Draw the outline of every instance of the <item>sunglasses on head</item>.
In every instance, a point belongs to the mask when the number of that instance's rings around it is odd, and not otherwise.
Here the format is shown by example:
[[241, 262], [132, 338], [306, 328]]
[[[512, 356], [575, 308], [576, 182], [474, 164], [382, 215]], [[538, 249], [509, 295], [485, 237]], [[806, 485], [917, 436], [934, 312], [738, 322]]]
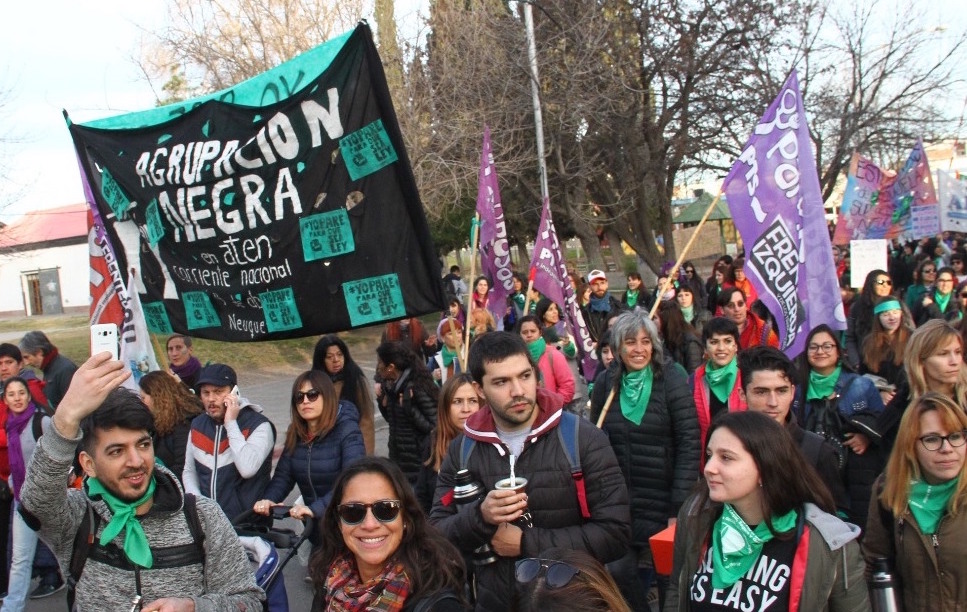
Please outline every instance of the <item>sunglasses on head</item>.
[[311, 389], [305, 392], [298, 392], [294, 395], [295, 403], [300, 405], [305, 400], [312, 402], [316, 401], [321, 395], [321, 391], [315, 389]]
[[347, 525], [356, 525], [362, 523], [365, 519], [367, 510], [371, 509], [373, 515], [376, 520], [382, 523], [389, 523], [394, 521], [398, 518], [401, 508], [401, 502], [398, 500], [379, 500], [372, 503], [363, 503], [353, 502], [339, 505], [337, 508], [337, 513], [341, 521]]
[[568, 584], [580, 570], [564, 562], [534, 558], [526, 558], [517, 561], [515, 565], [515, 577], [518, 583], [525, 584], [534, 580], [546, 569], [545, 583], [549, 589], [560, 588]]

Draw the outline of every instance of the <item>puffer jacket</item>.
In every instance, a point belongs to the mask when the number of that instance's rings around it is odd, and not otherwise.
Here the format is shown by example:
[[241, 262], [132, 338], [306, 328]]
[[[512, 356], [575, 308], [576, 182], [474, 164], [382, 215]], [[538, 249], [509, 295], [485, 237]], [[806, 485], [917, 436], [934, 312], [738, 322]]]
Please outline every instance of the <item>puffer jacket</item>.
[[[578, 445], [590, 518], [582, 518], [576, 487], [566, 452], [561, 445], [557, 429], [564, 408], [559, 396], [539, 388], [537, 392], [538, 414], [516, 465], [516, 474], [527, 478], [528, 507], [533, 517], [533, 527], [524, 530], [521, 542], [521, 557], [539, 557], [541, 552], [554, 546], [587, 551], [603, 563], [614, 561], [625, 554], [629, 537], [629, 516], [628, 493], [614, 454], [605, 435], [586, 420], [580, 418], [578, 428]], [[465, 435], [476, 442], [467, 460], [467, 467], [486, 491], [491, 491], [497, 481], [509, 475], [509, 452], [496, 433], [493, 417], [488, 406], [484, 406], [467, 421], [464, 434], [452, 441], [439, 473], [429, 520], [466, 555], [493, 538], [498, 526], [484, 522], [480, 509], [482, 499], [458, 506], [453, 500], [454, 476], [461, 466], [461, 448]], [[474, 568], [477, 584], [477, 609], [488, 611], [515, 609], [516, 585], [514, 574], [515, 558], [500, 558], [496, 563]]]
[[[615, 452], [630, 494], [632, 517], [632, 547], [641, 550], [648, 548], [648, 538], [667, 527], [668, 519], [676, 516], [681, 505], [689, 495], [699, 475], [699, 459], [701, 448], [696, 411], [684, 370], [676, 363], [666, 360], [660, 375], [656, 373], [649, 402], [640, 425], [636, 425], [622, 415], [619, 390], [616, 394], [602, 426]], [[613, 366], [599, 376], [594, 385], [591, 408], [592, 422], [596, 422], [619, 370]]]
[[[798, 422], [807, 430], [824, 435], [837, 451], [845, 454], [846, 459], [843, 476], [849, 498], [848, 520], [858, 525], [866, 525], [872, 484], [885, 466], [886, 456], [882, 451], [876, 424], [884, 410], [882, 399], [871, 380], [852, 372], [842, 371], [834, 387], [835, 399], [805, 401], [806, 388], [799, 390], [798, 397], [793, 409]], [[862, 432], [872, 442], [862, 456], [842, 445], [843, 435], [848, 432]], [[838, 412], [842, 425], [841, 432], [823, 431], [821, 411], [833, 408]]]
[[[905, 612], [951, 612], [967, 610], [967, 567], [964, 562], [964, 552], [967, 548], [967, 512], [962, 511], [955, 516], [947, 514], [940, 520], [935, 538], [923, 534], [911, 513], [907, 511], [897, 518], [873, 495], [862, 548], [869, 567], [875, 557], [885, 557], [899, 579], [899, 590]], [[873, 491], [882, 490], [883, 476], [876, 481]]]
[[[861, 553], [858, 541], [861, 529], [807, 503], [800, 518], [802, 535], [797, 546], [791, 573], [790, 590], [790, 612], [820, 612], [824, 611], [849, 612], [867, 612], [871, 609]], [[683, 507], [679, 515], [675, 538], [673, 568], [663, 612], [684, 612], [690, 609], [688, 592], [691, 581], [710, 542], [711, 527], [720, 513], [721, 504], [707, 504], [699, 509], [698, 497], [692, 497]]]
[[425, 444], [424, 440], [433, 430], [436, 425], [437, 411], [437, 400], [414, 386], [405, 378], [408, 372], [404, 372], [392, 388], [385, 382], [383, 386], [384, 391], [383, 398], [376, 404], [389, 426], [388, 455], [401, 469], [412, 484], [416, 483], [421, 467], [421, 450]]
[[297, 483], [305, 504], [312, 510], [314, 517], [321, 517], [331, 498], [332, 487], [340, 472], [358, 458], [365, 456], [365, 448], [359, 426], [359, 415], [354, 404], [340, 400], [336, 421], [333, 427], [323, 438], [299, 442], [291, 452], [284, 451], [280, 457], [273, 476], [262, 497], [281, 503]]

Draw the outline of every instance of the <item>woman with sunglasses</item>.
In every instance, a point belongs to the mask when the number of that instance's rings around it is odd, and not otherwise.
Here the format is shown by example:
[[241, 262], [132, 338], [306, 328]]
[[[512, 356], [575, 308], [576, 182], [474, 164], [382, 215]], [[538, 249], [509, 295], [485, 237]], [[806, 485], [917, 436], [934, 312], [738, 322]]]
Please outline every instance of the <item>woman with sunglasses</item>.
[[860, 294], [854, 298], [850, 305], [847, 320], [847, 328], [845, 334], [847, 358], [851, 367], [859, 369], [861, 361], [860, 350], [865, 339], [872, 329], [875, 316], [873, 312], [874, 303], [878, 298], [892, 295], [893, 284], [889, 274], [885, 271], [877, 269], [869, 272], [865, 280]]
[[405, 476], [395, 464], [385, 458], [367, 457], [344, 469], [333, 487], [333, 503], [328, 506], [318, 526], [322, 543], [310, 561], [310, 571], [315, 587], [312, 612], [339, 611], [396, 611], [420, 609], [436, 612], [462, 611], [468, 609], [464, 600], [464, 565], [459, 551], [429, 524]]
[[878, 444], [879, 439], [878, 420], [884, 409], [883, 401], [872, 380], [853, 371], [845, 361], [837, 339], [839, 334], [823, 323], [810, 331], [806, 339], [806, 349], [799, 359], [799, 368], [802, 379], [797, 386], [797, 398], [794, 409], [798, 423], [806, 430], [822, 435], [838, 452], [850, 503], [848, 517], [856, 526], [865, 524], [872, 484], [882, 469], [885, 459]]
[[893, 386], [893, 390], [879, 390], [885, 405], [892, 400], [897, 388], [906, 380], [903, 368], [903, 361], [907, 344], [914, 329], [910, 316], [896, 296], [878, 297], [874, 304], [872, 329], [862, 344], [860, 374], [870, 374], [880, 377]]
[[870, 571], [876, 559], [884, 559], [899, 580], [896, 585], [905, 612], [929, 611], [952, 612], [967, 609], [967, 567], [964, 563], [964, 548], [967, 543], [967, 477], [965, 473], [965, 452], [967, 448], [967, 416], [961, 407], [944, 395], [928, 392], [911, 405], [902, 418], [899, 436], [884, 473], [877, 481], [863, 543], [863, 549]]
[[526, 558], [518, 560], [515, 565], [515, 578], [520, 592], [520, 609], [524, 612], [543, 612], [561, 610], [572, 612], [631, 612], [612, 576], [602, 564], [587, 552], [562, 548], [553, 548], [542, 551], [541, 558]]
[[689, 260], [684, 262], [681, 267], [682, 273], [682, 277], [679, 285], [691, 287], [695, 302], [700, 305], [705, 303], [706, 295], [706, 284], [699, 275], [693, 262]]
[[937, 272], [935, 285], [922, 296], [913, 310], [913, 317], [917, 325], [921, 325], [925, 322], [932, 319], [941, 319], [952, 322], [959, 321], [962, 317], [958, 296], [955, 297], [954, 290], [957, 284], [956, 275], [953, 269], [949, 267], [942, 267]]
[[293, 383], [290, 410], [290, 421], [283, 449], [273, 476], [261, 499], [252, 508], [257, 514], [268, 515], [272, 506], [282, 503], [297, 483], [304, 502], [293, 506], [289, 514], [296, 519], [321, 517], [330, 501], [333, 484], [341, 471], [366, 453], [358, 422], [359, 416], [353, 404], [339, 399], [331, 382], [326, 374], [317, 370], [310, 370], [299, 375]]
[[370, 384], [362, 370], [353, 359], [345, 342], [335, 334], [329, 334], [321, 337], [315, 346], [313, 354], [312, 369], [325, 372], [330, 378], [339, 399], [353, 404], [359, 413], [359, 426], [362, 433], [367, 455], [374, 455], [375, 443], [374, 406]]
[[664, 608], [665, 612], [692, 610], [734, 610], [729, 601], [752, 603], [743, 609], [869, 611], [870, 606], [859, 544], [860, 529], [834, 516], [835, 506], [827, 489], [784, 428], [764, 414], [750, 411], [725, 413], [711, 424], [705, 450], [704, 478], [697, 491], [683, 505], [678, 517], [671, 580]]
[[928, 289], [934, 285], [937, 275], [937, 266], [931, 259], [927, 258], [920, 261], [914, 273], [914, 283], [907, 288], [904, 294], [904, 301], [912, 313], [921, 301], [922, 297], [927, 293]]

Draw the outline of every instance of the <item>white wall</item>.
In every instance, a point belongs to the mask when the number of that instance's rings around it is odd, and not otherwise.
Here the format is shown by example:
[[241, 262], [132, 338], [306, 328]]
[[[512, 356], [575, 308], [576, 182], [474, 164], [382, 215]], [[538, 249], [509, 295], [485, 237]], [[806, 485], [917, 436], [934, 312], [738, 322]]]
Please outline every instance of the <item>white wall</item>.
[[86, 242], [75, 245], [56, 247], [10, 254], [0, 254], [0, 312], [5, 313], [34, 314], [26, 312], [25, 295], [26, 286], [23, 280], [23, 274], [41, 269], [58, 268], [62, 304], [64, 309], [75, 308], [88, 308], [90, 301], [89, 293], [90, 271], [88, 246]]

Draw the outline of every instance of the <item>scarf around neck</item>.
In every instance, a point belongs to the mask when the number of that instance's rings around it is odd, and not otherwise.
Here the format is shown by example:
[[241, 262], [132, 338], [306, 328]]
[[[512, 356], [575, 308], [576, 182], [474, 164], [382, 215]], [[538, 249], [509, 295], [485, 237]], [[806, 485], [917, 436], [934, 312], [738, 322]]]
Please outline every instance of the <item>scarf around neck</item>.
[[626, 294], [625, 295], [627, 304], [630, 308], [634, 308], [637, 304], [640, 293], [640, 289], [639, 291], [626, 290]]
[[[730, 504], [726, 503], [720, 516], [712, 527], [712, 588], [721, 589], [730, 587], [753, 567], [761, 555], [763, 546], [775, 537], [764, 520], [754, 529], [750, 528]], [[777, 517], [773, 516], [771, 522], [776, 533], [783, 533], [795, 528], [798, 514], [795, 509], [782, 516]]]
[[959, 477], [937, 485], [931, 485], [924, 481], [915, 480], [911, 482], [909, 498], [909, 508], [925, 536], [935, 534], [940, 521], [947, 509], [950, 500], [957, 488]]
[[691, 323], [694, 318], [694, 309], [695, 307], [693, 302], [693, 305], [688, 307], [680, 307], [682, 312], [683, 316], [687, 322]]
[[139, 520], [136, 515], [137, 508], [153, 497], [156, 489], [156, 480], [152, 474], [145, 495], [133, 502], [126, 502], [116, 497], [95, 477], [88, 478], [86, 482], [88, 496], [94, 499], [100, 498], [109, 508], [112, 514], [112, 518], [104, 528], [99, 539], [100, 545], [105, 546], [124, 530], [123, 550], [128, 559], [133, 563], [145, 568], [151, 568], [153, 564], [153, 557], [149, 543]]
[[646, 411], [651, 396], [654, 375], [652, 365], [649, 364], [641, 370], [623, 373], [621, 381], [620, 400], [622, 413], [627, 419], [636, 425], [640, 425]]
[[824, 375], [820, 374], [814, 370], [810, 370], [807, 396], [807, 400], [829, 398], [833, 393], [835, 385], [839, 378], [842, 370], [842, 366], [838, 365], [829, 375]]
[[537, 363], [544, 354], [546, 350], [546, 341], [542, 336], [537, 339], [527, 344], [529, 353], [534, 363]]
[[598, 298], [591, 294], [589, 302], [589, 310], [593, 312], [601, 312], [608, 313], [611, 309], [609, 296], [607, 293], [602, 297]]
[[443, 345], [441, 349], [441, 354], [443, 366], [449, 368], [453, 362], [457, 354], [457, 351], [451, 349], [447, 346]]
[[191, 356], [185, 364], [178, 366], [171, 364], [170, 368], [174, 373], [178, 375], [181, 380], [189, 380], [198, 373], [202, 366], [199, 360], [195, 356]]
[[36, 404], [31, 400], [25, 410], [18, 414], [8, 409], [5, 427], [7, 433], [8, 457], [13, 484], [14, 498], [19, 501], [20, 491], [25, 480], [26, 464], [28, 458], [24, 457], [21, 442], [21, 434], [31, 421], [36, 411]]
[[349, 552], [345, 552], [335, 559], [330, 567], [324, 586], [328, 601], [325, 610], [336, 612], [361, 612], [368, 611], [397, 612], [402, 610], [406, 599], [410, 592], [411, 582], [402, 563], [389, 559], [378, 577], [364, 583], [358, 573], [355, 560]]
[[728, 364], [720, 367], [710, 360], [707, 363], [705, 375], [710, 390], [720, 402], [726, 403], [735, 385], [737, 377], [737, 356], [734, 356]]
[[936, 302], [939, 309], [941, 313], [945, 313], [947, 311], [947, 307], [953, 293], [949, 293], [943, 296], [939, 291], [935, 291], [934, 300]]

